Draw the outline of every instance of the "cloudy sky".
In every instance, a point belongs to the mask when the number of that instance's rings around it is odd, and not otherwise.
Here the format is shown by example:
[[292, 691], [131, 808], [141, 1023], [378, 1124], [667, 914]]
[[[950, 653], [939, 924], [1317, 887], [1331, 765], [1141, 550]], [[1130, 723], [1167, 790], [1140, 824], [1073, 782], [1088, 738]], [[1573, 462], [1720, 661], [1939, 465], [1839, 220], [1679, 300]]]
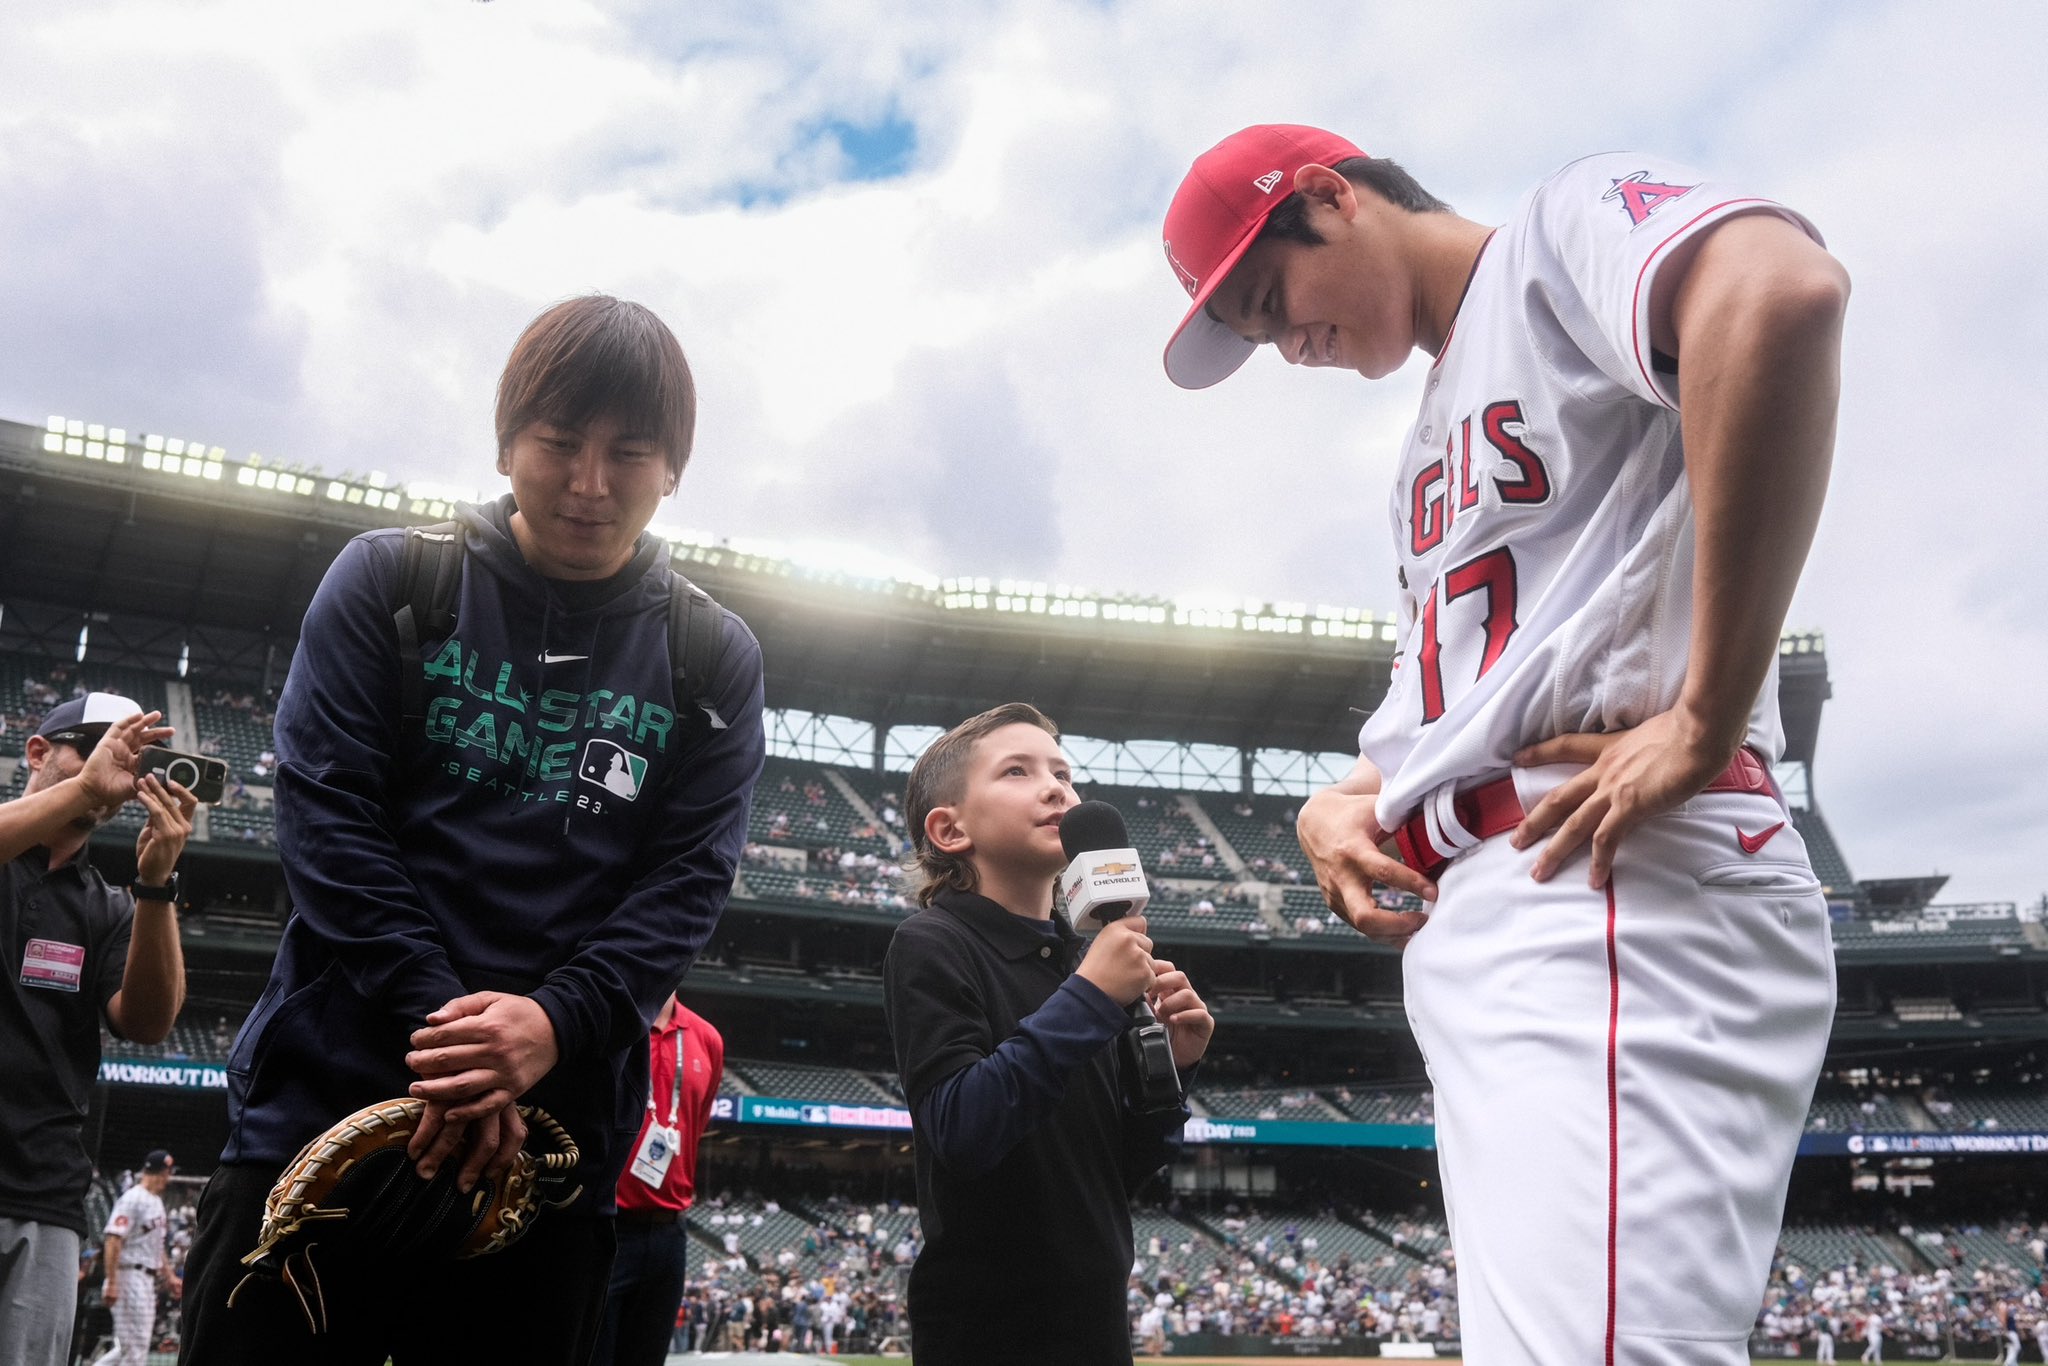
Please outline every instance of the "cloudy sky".
[[1269, 5], [1186, 0], [950, 4], [358, 0], [325, 8], [257, 0], [11, 0], [0, 27], [0, 416], [36, 423], [54, 412], [322, 465], [491, 489], [490, 386], [518, 327], [551, 300], [595, 288], [648, 302], [673, 325], [693, 359], [703, 400], [698, 451], [669, 522], [710, 533], [861, 551], [939, 574], [1014, 575], [1104, 588], [1394, 606], [1383, 510], [1392, 451], [1414, 410], [1417, 368], [1375, 386], [1341, 373], [1294, 374], [1267, 353], [1229, 384], [1191, 396], [1162, 378], [1159, 347], [1184, 302], [1157, 247], [1162, 207], [1194, 154], [1250, 121], [1320, 122], [1405, 163], [1464, 214], [1497, 222], [1526, 188], [1575, 155], [1627, 146], [1671, 153], [1803, 208], [1855, 277], [1835, 487], [1790, 624], [1827, 631], [1835, 697], [1824, 720], [1815, 789], [1860, 876], [1953, 873], [1947, 899], [2034, 899], [2048, 891], [2048, 625], [2038, 607], [2048, 460], [2033, 426], [2048, 348], [2048, 87], [2037, 71], [2048, 15], [2038, 4], [1453, 0]]

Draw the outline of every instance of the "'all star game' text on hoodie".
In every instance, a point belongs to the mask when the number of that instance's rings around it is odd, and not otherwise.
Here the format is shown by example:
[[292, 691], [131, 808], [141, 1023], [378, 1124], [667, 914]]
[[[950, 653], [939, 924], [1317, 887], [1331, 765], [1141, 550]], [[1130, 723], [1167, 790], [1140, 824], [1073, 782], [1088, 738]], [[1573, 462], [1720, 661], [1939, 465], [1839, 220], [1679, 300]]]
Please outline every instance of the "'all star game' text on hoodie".
[[394, 616], [404, 531], [359, 535], [338, 556], [312, 601], [276, 715], [276, 838], [293, 906], [266, 989], [238, 1036], [230, 1063], [230, 1131], [222, 1161], [283, 1165], [314, 1135], [357, 1108], [402, 1095], [417, 1077], [404, 1065], [410, 1034], [448, 1000], [483, 989], [530, 995], [549, 1015], [560, 1061], [524, 1098], [560, 1120], [582, 1149], [580, 1210], [605, 1211], [645, 1109], [648, 1023], [709, 936], [729, 895], [764, 754], [761, 649], [743, 621], [726, 611], [709, 698], [724, 727], [706, 729], [678, 715], [668, 643], [671, 575], [663, 542], [643, 535], [629, 566], [602, 583], [548, 581], [527, 564], [510, 532], [511, 497], [459, 512], [466, 545], [454, 635], [422, 642], [425, 718], [406, 734]]

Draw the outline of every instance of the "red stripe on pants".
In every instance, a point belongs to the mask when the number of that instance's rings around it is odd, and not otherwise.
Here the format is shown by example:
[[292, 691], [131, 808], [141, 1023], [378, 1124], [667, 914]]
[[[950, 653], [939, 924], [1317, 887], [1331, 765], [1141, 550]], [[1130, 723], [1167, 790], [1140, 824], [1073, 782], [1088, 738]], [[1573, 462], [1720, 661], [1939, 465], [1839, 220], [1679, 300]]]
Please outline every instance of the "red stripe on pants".
[[1619, 977], [1616, 936], [1616, 904], [1611, 875], [1605, 886], [1607, 906], [1606, 943], [1610, 996], [1607, 1053], [1608, 1169], [1607, 1294], [1604, 1366], [1613, 1366], [1615, 1358], [1615, 1334], [1617, 1294], [1618, 1158], [1618, 1080]]

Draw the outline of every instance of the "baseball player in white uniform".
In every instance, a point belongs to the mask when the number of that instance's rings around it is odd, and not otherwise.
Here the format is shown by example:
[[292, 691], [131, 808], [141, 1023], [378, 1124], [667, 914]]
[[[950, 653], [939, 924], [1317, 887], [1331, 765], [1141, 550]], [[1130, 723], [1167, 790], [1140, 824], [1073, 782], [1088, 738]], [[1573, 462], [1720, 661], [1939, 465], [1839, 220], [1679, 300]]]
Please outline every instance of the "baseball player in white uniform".
[[167, 1274], [165, 1259], [166, 1212], [162, 1197], [174, 1167], [170, 1153], [160, 1149], [149, 1152], [136, 1182], [116, 1200], [105, 1228], [103, 1246], [104, 1286], [101, 1294], [113, 1317], [115, 1340], [94, 1366], [144, 1366], [153, 1336], [159, 1277]]
[[[1831, 1023], [1835, 985], [1825, 902], [1768, 768], [1781, 751], [1774, 672], [1782, 622], [1815, 526], [1831, 458], [1846, 277], [1796, 212], [1658, 157], [1623, 152], [1573, 162], [1527, 195], [1497, 230], [1456, 216], [1399, 168], [1317, 128], [1246, 128], [1198, 159], [1168, 209], [1166, 255], [1193, 302], [1165, 354], [1170, 378], [1189, 389], [1218, 382], [1269, 341], [1291, 362], [1388, 375], [1418, 347], [1436, 358], [1398, 461], [1390, 514], [1401, 568], [1401, 647], [1388, 696], [1363, 729], [1357, 768], [1304, 805], [1297, 828], [1330, 906], [1372, 939], [1405, 946], [1406, 1007], [1436, 1088], [1437, 1139], [1469, 1358], [1481, 1362], [1742, 1363], [1780, 1223], [1784, 1190]], [[1379, 910], [1374, 883], [1421, 896], [1426, 914]]]

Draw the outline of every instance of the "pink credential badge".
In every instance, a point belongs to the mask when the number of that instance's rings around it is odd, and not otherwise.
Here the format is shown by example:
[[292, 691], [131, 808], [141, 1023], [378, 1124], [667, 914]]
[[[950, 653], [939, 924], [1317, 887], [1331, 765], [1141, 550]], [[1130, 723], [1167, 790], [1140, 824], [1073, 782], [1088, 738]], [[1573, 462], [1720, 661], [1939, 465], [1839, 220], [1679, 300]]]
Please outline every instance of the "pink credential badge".
[[31, 939], [26, 943], [19, 981], [23, 986], [74, 992], [79, 991], [86, 955], [83, 946], [44, 939]]

